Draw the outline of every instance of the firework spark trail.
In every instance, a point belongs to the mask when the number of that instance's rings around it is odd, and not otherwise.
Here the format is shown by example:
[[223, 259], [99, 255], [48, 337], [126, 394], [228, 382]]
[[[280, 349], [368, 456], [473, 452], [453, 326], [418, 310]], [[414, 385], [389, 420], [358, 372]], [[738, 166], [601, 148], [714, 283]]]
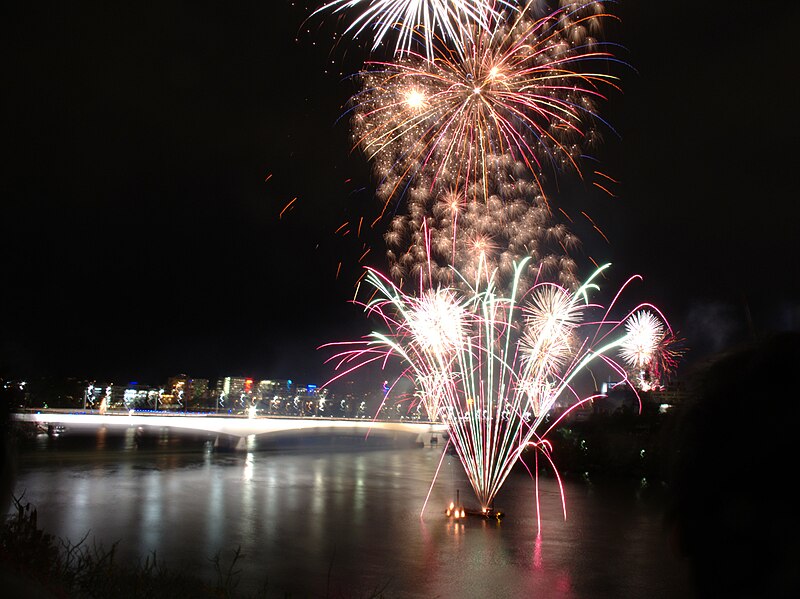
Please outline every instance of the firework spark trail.
[[[530, 288], [519, 287], [525, 262], [518, 264], [512, 294], [501, 294], [490, 284], [464, 292], [463, 288], [429, 289], [420, 297], [405, 294], [385, 276], [370, 270], [366, 279], [379, 293], [364, 308], [382, 319], [388, 331], [377, 332], [332, 357], [350, 372], [360, 364], [397, 356], [405, 366], [404, 375], [414, 380], [430, 420], [440, 419], [447, 425], [450, 438], [482, 507], [489, 507], [526, 446], [547, 448], [545, 436], [553, 427], [540, 434], [547, 417], [555, 414], [556, 403], [566, 403], [569, 411], [592, 400], [598, 396], [581, 397], [574, 384], [594, 363], [616, 366], [615, 371], [626, 372], [610, 354], [615, 351], [625, 353], [634, 345], [647, 345], [657, 352], [659, 341], [647, 338], [649, 333], [658, 338], [659, 326], [639, 327], [643, 317], [638, 309], [631, 312], [632, 316], [624, 321], [588, 318], [588, 311], [601, 311], [605, 308], [589, 302], [589, 295], [599, 288], [594, 281], [604, 269], [599, 269], [574, 292], [551, 283], [539, 283]], [[604, 334], [594, 336], [595, 330], [606, 330]], [[592, 337], [601, 341], [591, 344]]]
[[424, 281], [426, 285], [459, 285], [460, 281], [454, 274], [453, 268], [475, 287], [478, 279], [492, 276], [495, 286], [506, 289], [513, 280], [513, 264], [531, 256], [525, 277], [527, 283], [543, 278], [553, 278], [566, 287], [577, 289], [576, 265], [567, 253], [579, 246], [577, 238], [563, 225], [555, 223], [551, 212], [534, 184], [521, 178], [514, 179], [512, 164], [504, 174], [493, 179], [491, 185], [496, 192], [484, 201], [467, 201], [452, 192], [436, 199], [421, 197], [417, 194], [409, 198], [408, 215], [395, 215], [385, 236], [391, 276], [397, 281]]
[[401, 56], [410, 52], [413, 46], [423, 45], [428, 57], [432, 57], [435, 38], [441, 36], [458, 51], [464, 51], [464, 39], [476, 28], [484, 30], [489, 28], [493, 19], [499, 16], [498, 7], [514, 10], [515, 3], [504, 0], [332, 0], [315, 11], [311, 16], [324, 12], [338, 13], [352, 9], [364, 7], [362, 12], [355, 18], [345, 31], [356, 37], [370, 28], [374, 32], [372, 50], [375, 51], [393, 31], [397, 37], [394, 53]]

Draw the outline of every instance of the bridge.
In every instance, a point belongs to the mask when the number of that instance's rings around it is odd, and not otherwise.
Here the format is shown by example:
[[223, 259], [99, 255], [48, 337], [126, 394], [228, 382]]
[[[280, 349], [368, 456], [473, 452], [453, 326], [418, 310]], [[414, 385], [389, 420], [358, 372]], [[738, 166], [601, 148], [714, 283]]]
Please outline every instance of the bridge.
[[117, 429], [141, 428], [146, 429], [170, 429], [209, 433], [217, 436], [215, 444], [238, 449], [244, 448], [246, 438], [252, 435], [271, 435], [307, 432], [319, 435], [371, 435], [375, 433], [382, 435], [415, 435], [418, 443], [429, 444], [433, 436], [446, 432], [446, 426], [441, 423], [414, 421], [386, 421], [367, 419], [347, 418], [223, 415], [212, 413], [188, 413], [170, 412], [152, 413], [131, 411], [123, 412], [112, 412], [49, 410], [41, 410], [32, 412], [12, 414], [12, 421], [33, 424], [53, 430], [59, 427], [69, 431], [90, 431], [102, 428]]

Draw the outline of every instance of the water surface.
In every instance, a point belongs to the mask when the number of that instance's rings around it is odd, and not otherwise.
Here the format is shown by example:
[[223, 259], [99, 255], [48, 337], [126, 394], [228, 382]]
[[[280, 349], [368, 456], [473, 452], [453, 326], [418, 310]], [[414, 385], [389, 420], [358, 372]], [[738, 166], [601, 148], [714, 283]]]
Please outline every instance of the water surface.
[[208, 442], [164, 438], [148, 447], [136, 447], [131, 434], [117, 438], [101, 435], [87, 441], [42, 436], [20, 454], [16, 490], [38, 507], [41, 525], [54, 534], [76, 541], [86, 534], [107, 546], [119, 540], [118, 554], [121, 560], [136, 560], [153, 551], [170, 565], [187, 567], [213, 580], [209, 558], [221, 551], [225, 561], [238, 546], [243, 552], [241, 590], [254, 590], [266, 580], [275, 597], [357, 596], [384, 586], [386, 598], [621, 598], [625, 597], [670, 598], [690, 596], [685, 567], [673, 554], [662, 526], [662, 506], [632, 484], [566, 483], [567, 521], [563, 519], [559, 489], [551, 478], [539, 480], [542, 532], [538, 537], [534, 481], [523, 471], [511, 475], [496, 502], [507, 514], [501, 523], [477, 520], [455, 523], [445, 518], [442, 511], [458, 490], [466, 500], [472, 496], [456, 457], [446, 456], [423, 517], [419, 516], [441, 455], [441, 447], [369, 447], [339, 443], [264, 447], [251, 442], [247, 453], [215, 453]]

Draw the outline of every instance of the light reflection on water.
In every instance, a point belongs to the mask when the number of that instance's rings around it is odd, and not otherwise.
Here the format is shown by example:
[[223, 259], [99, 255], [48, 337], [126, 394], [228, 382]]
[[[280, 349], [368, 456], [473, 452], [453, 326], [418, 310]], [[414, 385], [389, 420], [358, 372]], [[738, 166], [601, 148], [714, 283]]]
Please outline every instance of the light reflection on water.
[[239, 545], [244, 553], [242, 590], [254, 589], [266, 579], [277, 596], [349, 595], [387, 585], [386, 597], [536, 597], [553, 598], [684, 597], [689, 589], [684, 568], [669, 551], [658, 505], [640, 500], [632, 489], [567, 484], [568, 520], [563, 522], [558, 488], [548, 478], [539, 482], [543, 533], [537, 537], [533, 481], [525, 473], [511, 475], [496, 502], [508, 514], [503, 522], [472, 520], [457, 523], [444, 518], [442, 511], [460, 489], [463, 500], [471, 496], [456, 457], [446, 457], [423, 518], [418, 517], [441, 454], [441, 448], [395, 448], [373, 449], [333, 446], [263, 450], [250, 438], [243, 453], [213, 453], [208, 443], [178, 443], [162, 438], [151, 449], [138, 449], [129, 435], [116, 441], [105, 434], [93, 445], [65, 446], [65, 440], [41, 442], [41, 446], [21, 454], [17, 490], [38, 507], [41, 524], [55, 534], [77, 541], [88, 531], [105, 546], [119, 540], [118, 556], [131, 561], [156, 549], [159, 558], [213, 576], [207, 559], [222, 551], [223, 560]]

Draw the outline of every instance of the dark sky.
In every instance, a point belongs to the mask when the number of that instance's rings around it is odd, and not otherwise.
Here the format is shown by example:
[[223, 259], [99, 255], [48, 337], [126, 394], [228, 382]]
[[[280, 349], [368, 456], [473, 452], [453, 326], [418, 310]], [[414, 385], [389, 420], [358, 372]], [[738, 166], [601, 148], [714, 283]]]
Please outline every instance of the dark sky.
[[[84, 1], [20, 3], [4, 17], [6, 146], [11, 154], [3, 164], [1, 376], [61, 374], [156, 381], [182, 371], [198, 377], [242, 374], [323, 382], [325, 353], [314, 349], [324, 342], [356, 338], [373, 327], [350, 303], [362, 252], [371, 247], [366, 263], [383, 265], [382, 226], [355, 233], [359, 217], [368, 223], [378, 214], [369, 167], [359, 152], [350, 152], [346, 120], [337, 121], [354, 86], [347, 78], [365, 56], [357, 44], [332, 38], [345, 27], [333, 19], [303, 27], [310, 3], [267, 1], [208, 2], [166, 0], [107, 7]], [[548, 195], [573, 218], [584, 245], [577, 261], [589, 272], [588, 257], [614, 263], [606, 294], [631, 273], [645, 276], [629, 299], [653, 299], [687, 340], [689, 361], [757, 333], [798, 327], [796, 156], [799, 129], [795, 53], [798, 10], [792, 3], [736, 1], [721, 3], [625, 1], [610, 7], [623, 21], [606, 36], [622, 45], [618, 56], [634, 68], [621, 68], [623, 94], [612, 95], [602, 111], [621, 135], [607, 131], [598, 155], [602, 170], [618, 180], [613, 198], [567, 179]], [[610, 243], [586, 225], [583, 209], [600, 227]]]

